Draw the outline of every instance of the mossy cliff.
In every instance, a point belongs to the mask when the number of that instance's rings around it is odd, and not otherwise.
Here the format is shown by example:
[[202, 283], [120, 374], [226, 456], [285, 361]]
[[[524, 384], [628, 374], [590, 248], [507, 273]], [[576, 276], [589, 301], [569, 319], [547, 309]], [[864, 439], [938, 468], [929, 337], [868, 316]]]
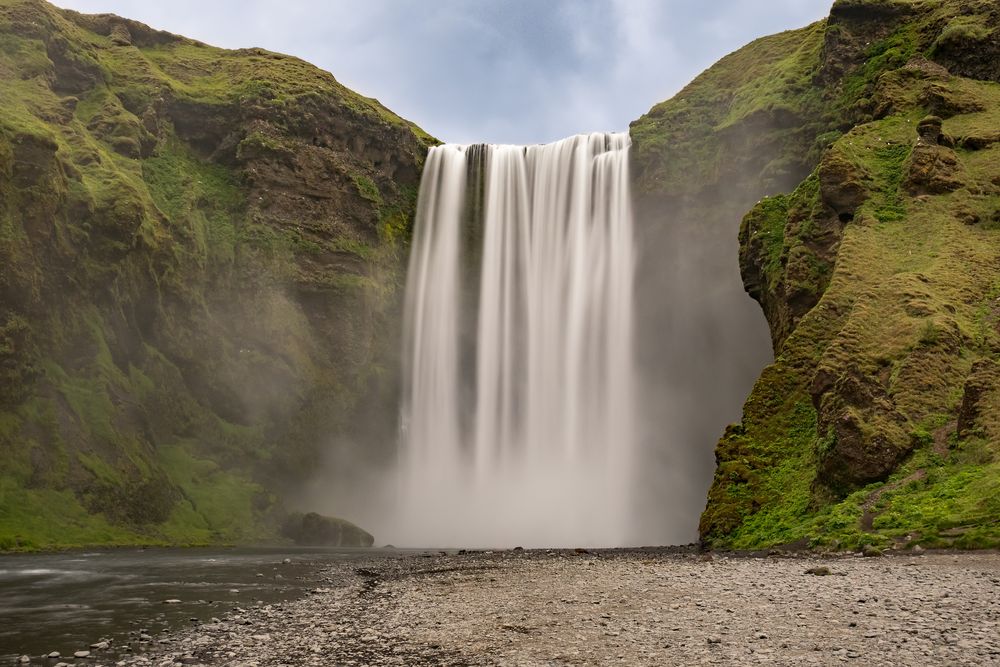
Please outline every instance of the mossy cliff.
[[58, 9], [40, 0], [0, 0], [0, 549], [100, 543], [202, 543], [275, 537], [283, 517], [282, 492], [317, 467], [323, 448], [335, 438], [364, 437], [376, 442], [394, 430], [394, 419], [369, 420], [371, 414], [393, 414], [395, 330], [406, 245], [419, 175], [430, 137], [376, 103], [341, 86], [332, 76], [292, 57], [256, 49], [224, 51], [109, 15], [89, 16]]
[[828, 19], [803, 30], [760, 40], [720, 62], [684, 91], [632, 125], [641, 189], [676, 197], [712, 191], [719, 199], [756, 201], [739, 230], [741, 271], [746, 289], [761, 305], [770, 325], [775, 359], [762, 373], [744, 406], [742, 421], [730, 427], [716, 449], [716, 472], [700, 527], [703, 542], [712, 546], [756, 548], [795, 543], [823, 547], [933, 545], [1000, 546], [1000, 5], [986, 0], [837, 0]]

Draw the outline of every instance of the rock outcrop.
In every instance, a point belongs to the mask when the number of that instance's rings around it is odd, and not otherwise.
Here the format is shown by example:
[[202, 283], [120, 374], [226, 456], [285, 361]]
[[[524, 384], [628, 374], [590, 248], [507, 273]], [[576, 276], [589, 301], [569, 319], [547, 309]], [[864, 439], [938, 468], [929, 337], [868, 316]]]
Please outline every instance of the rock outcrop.
[[[1000, 122], [1000, 75], [995, 66], [1000, 17], [995, 2], [837, 0], [829, 19], [805, 31], [767, 37], [724, 59], [677, 97], [655, 108], [635, 132], [640, 185], [655, 191], [683, 190], [692, 184], [644, 154], [647, 149], [691, 172], [759, 198], [740, 226], [740, 264], [746, 291], [760, 303], [770, 326], [776, 361], [762, 372], [744, 407], [742, 420], [728, 429], [716, 449], [716, 472], [699, 528], [705, 545], [754, 548], [787, 543], [844, 546], [911, 544], [1000, 545], [997, 498], [1000, 491], [1000, 439], [993, 416], [998, 387], [995, 372], [1000, 334], [996, 323], [1000, 238], [996, 219], [1000, 161], [995, 135]], [[764, 143], [758, 131], [750, 146], [728, 145], [716, 155], [713, 151], [736, 125], [748, 136], [743, 112], [751, 102], [777, 118], [776, 110], [796, 116], [793, 129], [774, 124], [785, 143]], [[672, 143], [680, 158], [644, 134], [693, 138], [712, 149], [706, 157], [676, 138]], [[764, 165], [795, 165], [798, 185], [767, 180]], [[784, 58], [758, 59], [759, 69], [751, 71], [741, 58], [783, 47]], [[735, 220], [705, 215], [704, 223], [733, 229]], [[726, 171], [729, 164], [752, 170], [743, 176]], [[878, 510], [864, 507], [877, 498]]]
[[90, 16], [58, 9], [40, 0], [0, 0], [0, 414], [0, 548], [95, 543], [197, 543], [277, 537], [284, 496], [318, 468], [324, 449], [334, 440], [365, 439], [371, 458], [392, 438], [397, 344], [394, 338], [406, 248], [422, 161], [432, 138], [380, 105], [345, 88], [329, 74], [297, 59], [259, 49], [225, 51], [111, 15]]

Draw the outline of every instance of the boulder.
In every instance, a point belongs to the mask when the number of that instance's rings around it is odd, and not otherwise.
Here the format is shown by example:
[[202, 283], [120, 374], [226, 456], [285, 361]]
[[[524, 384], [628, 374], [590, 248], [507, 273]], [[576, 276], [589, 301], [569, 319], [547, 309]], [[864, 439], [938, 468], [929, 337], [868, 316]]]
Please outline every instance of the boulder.
[[347, 521], [310, 512], [305, 514], [293, 513], [286, 519], [282, 531], [284, 535], [299, 545], [343, 547], [371, 547], [374, 542], [374, 537], [359, 527]]

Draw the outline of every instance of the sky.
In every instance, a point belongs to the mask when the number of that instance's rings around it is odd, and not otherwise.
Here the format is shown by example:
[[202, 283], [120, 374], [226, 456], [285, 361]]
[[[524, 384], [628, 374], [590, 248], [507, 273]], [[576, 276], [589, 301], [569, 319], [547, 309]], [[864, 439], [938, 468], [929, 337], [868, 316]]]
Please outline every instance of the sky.
[[230, 48], [259, 47], [297, 56], [333, 73], [341, 83], [380, 102], [445, 142], [542, 143], [580, 132], [621, 131], [656, 103], [669, 98], [713, 62], [758, 37], [806, 25], [825, 16], [833, 0], [282, 0], [168, 0], [56, 0], [57, 5], [88, 13], [114, 13], [214, 45]]

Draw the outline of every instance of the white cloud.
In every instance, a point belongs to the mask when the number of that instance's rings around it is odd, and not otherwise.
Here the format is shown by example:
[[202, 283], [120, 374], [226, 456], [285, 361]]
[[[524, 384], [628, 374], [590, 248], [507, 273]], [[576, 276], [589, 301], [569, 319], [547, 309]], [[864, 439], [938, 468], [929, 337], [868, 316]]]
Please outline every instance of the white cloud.
[[757, 37], [806, 24], [825, 15], [831, 0], [722, 0], [708, 4], [700, 0], [508, 0], [436, 0], [432, 3], [402, 0], [243, 0], [175, 0], [169, 3], [150, 3], [145, 0], [56, 0], [59, 5], [87, 12], [112, 12], [227, 48], [258, 46], [302, 57], [332, 72], [341, 82], [380, 101], [444, 140], [463, 142], [485, 141], [515, 143], [547, 141], [577, 132], [627, 128], [628, 123], [677, 90], [715, 60]]

